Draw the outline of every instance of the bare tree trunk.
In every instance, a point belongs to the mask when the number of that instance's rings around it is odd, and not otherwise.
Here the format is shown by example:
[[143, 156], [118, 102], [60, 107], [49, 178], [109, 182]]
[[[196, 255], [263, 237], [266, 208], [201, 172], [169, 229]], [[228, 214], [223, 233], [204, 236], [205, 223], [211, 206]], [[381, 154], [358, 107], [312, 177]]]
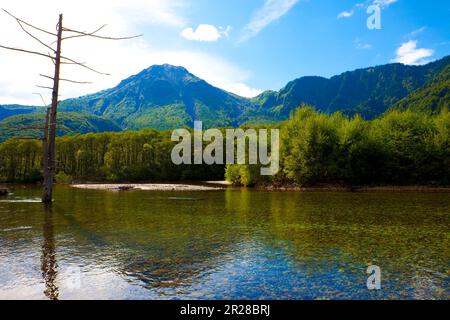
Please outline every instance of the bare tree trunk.
[[[49, 124], [50, 114], [51, 108], [47, 108], [46, 113], [43, 142], [43, 150], [42, 155], [43, 153], [42, 164], [43, 176], [48, 178], [49, 174], [48, 153], [48, 136]], [[45, 187], [45, 180], [44, 182], [44, 189]]]
[[62, 34], [63, 26], [62, 27], [63, 18], [62, 13], [59, 18], [57, 37], [57, 45], [55, 61], [55, 72], [53, 80], [52, 105], [50, 110], [48, 128], [48, 138], [44, 144], [47, 152], [45, 156], [47, 159], [43, 161], [45, 166], [44, 171], [44, 188], [42, 202], [47, 203], [51, 203], [52, 201], [53, 188], [55, 169], [55, 145], [56, 135], [57, 117], [57, 113], [59, 94], [59, 84], [61, 60], [61, 50]]
[[[31, 54], [51, 59], [55, 63], [54, 77], [41, 74], [42, 77], [53, 80], [53, 88], [39, 85], [36, 87], [52, 90], [52, 101], [51, 108], [47, 109], [46, 122], [43, 143], [43, 160], [42, 158], [44, 180], [42, 202], [48, 204], [52, 202], [53, 186], [56, 167], [55, 162], [55, 146], [57, 123], [57, 114], [59, 95], [59, 82], [62, 81], [79, 84], [86, 84], [90, 83], [68, 79], [60, 78], [60, 70], [61, 64], [70, 64], [79, 66], [96, 73], [106, 75], [110, 74], [100, 72], [90, 67], [85, 64], [61, 55], [61, 51], [62, 41], [75, 38], [84, 37], [91, 37], [99, 39], [114, 40], [126, 40], [141, 37], [141, 35], [126, 37], [115, 37], [101, 36], [96, 34], [103, 29], [105, 25], [92, 32], [83, 32], [67, 28], [63, 28], [63, 15], [59, 14], [59, 21], [57, 27], [57, 33], [40, 28], [15, 16], [3, 8], [2, 10], [14, 19], [25, 33], [55, 54], [55, 57], [50, 53], [46, 53], [35, 51], [22, 49], [6, 46], [0, 44], [0, 49], [5, 49], [23, 53]], [[56, 51], [52, 48], [53, 42], [50, 46], [28, 31], [28, 27], [40, 32], [57, 37], [57, 46]], [[11, 181], [16, 178], [16, 168], [14, 165], [14, 158], [12, 154], [9, 173]], [[63, 38], [63, 32], [68, 32], [72, 35]]]

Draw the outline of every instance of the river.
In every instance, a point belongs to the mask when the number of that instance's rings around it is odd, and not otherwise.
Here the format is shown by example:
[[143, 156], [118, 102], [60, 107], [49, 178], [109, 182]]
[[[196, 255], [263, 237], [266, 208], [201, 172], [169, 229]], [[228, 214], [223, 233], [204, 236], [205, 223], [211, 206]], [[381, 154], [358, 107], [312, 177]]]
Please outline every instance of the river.
[[[31, 187], [14, 187], [12, 195], [0, 198], [0, 299], [449, 299], [450, 193], [401, 193], [277, 192], [230, 189], [219, 191], [176, 192], [140, 191], [119, 192], [77, 189], [59, 186], [54, 194], [55, 202], [49, 209], [39, 202], [40, 189]], [[366, 269], [373, 264], [381, 269], [381, 290], [368, 290]]]

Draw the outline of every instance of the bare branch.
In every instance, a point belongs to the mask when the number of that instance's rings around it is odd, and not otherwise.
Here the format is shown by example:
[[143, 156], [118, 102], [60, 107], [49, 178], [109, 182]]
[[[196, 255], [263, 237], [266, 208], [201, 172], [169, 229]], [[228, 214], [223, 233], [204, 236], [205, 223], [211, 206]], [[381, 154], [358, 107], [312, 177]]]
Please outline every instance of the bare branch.
[[43, 77], [53, 80], [55, 79], [53, 77], [41, 74], [39, 75], [42, 77]]
[[56, 58], [54, 57], [49, 53], [48, 52], [48, 57], [52, 59], [53, 64], [56, 65]]
[[60, 81], [71, 82], [69, 83], [80, 84], [92, 84], [92, 82], [77, 81], [68, 79], [60, 78]]
[[46, 103], [42, 95], [43, 94], [37, 93], [32, 93], [35, 95], [39, 95], [41, 99], [41, 100], [43, 103], [44, 107], [46, 107], [49, 105], [47, 104]]
[[[65, 57], [61, 56], [61, 59], [63, 59], [67, 60], [73, 64], [76, 65], [78, 65], [87, 69], [91, 71], [102, 75], [106, 75], [108, 76], [111, 74], [100, 72], [92, 68], [87, 66], [86, 64], [78, 62], [72, 59]], [[62, 62], [60, 63], [64, 63], [66, 62]]]
[[28, 26], [37, 30], [53, 36], [57, 36], [57, 34], [53, 33], [37, 27], [23, 20], [16, 17], [6, 10], [4, 9], [2, 9], [2, 10], [15, 19]]
[[[92, 82], [77, 81], [68, 79], [61, 78], [58, 80], [62, 81], [69, 82], [77, 84], [92, 84]], [[47, 78], [53, 80], [55, 79], [53, 77], [41, 74], [39, 75], [42, 77]]]
[[49, 89], [49, 90], [53, 90], [54, 89], [50, 87], [37, 85], [38, 88]]
[[[45, 127], [33, 126], [20, 126], [14, 129], [21, 131], [28, 129], [44, 130], [44, 137], [40, 138], [43, 142], [43, 164], [44, 190], [41, 202], [48, 203], [52, 202], [53, 183], [55, 171], [55, 142], [57, 133], [56, 131], [58, 122], [57, 117], [58, 103], [60, 100], [59, 90], [60, 82], [64, 81], [79, 84], [90, 84], [90, 82], [84, 82], [60, 78], [62, 64], [67, 64], [79, 66], [96, 73], [104, 75], [109, 75], [109, 74], [97, 71], [83, 63], [61, 55], [62, 40], [84, 37], [90, 37], [109, 40], [126, 40], [141, 37], [142, 35], [126, 37], [115, 37], [103, 36], [96, 34], [106, 27], [106, 24], [91, 32], [83, 32], [67, 28], [63, 28], [63, 14], [59, 14], [59, 21], [56, 27], [56, 33], [50, 32], [37, 27], [16, 17], [4, 9], [2, 10], [14, 18], [19, 25], [22, 31], [49, 50], [45, 54], [40, 52], [16, 48], [0, 45], [0, 48], [41, 56], [46, 58], [50, 58], [54, 65], [54, 76], [50, 76], [42, 74], [39, 75], [53, 81], [53, 87], [37, 85], [38, 88], [47, 89], [52, 91], [52, 100], [51, 107], [47, 106], [42, 95], [38, 93], [47, 110], [45, 120]], [[29, 27], [53, 36], [57, 38], [55, 50], [52, 46], [56, 43], [47, 44], [29, 31]], [[63, 39], [63, 32], [69, 32], [68, 36]], [[37, 139], [35, 138], [25, 138], [22, 139]]]
[[63, 31], [75, 33], [79, 34], [75, 36], [70, 36], [62, 39], [64, 40], [77, 37], [86, 36], [90, 36], [96, 38], [110, 40], [126, 40], [142, 37], [142, 35], [131, 36], [127, 37], [117, 37], [101, 36], [94, 34], [104, 28], [107, 25], [103, 26], [94, 32], [90, 33], [87, 33], [74, 30], [66, 28], [63, 28]]
[[16, 20], [23, 31], [32, 38], [38, 42], [42, 45], [54, 52], [56, 52], [53, 48], [46, 44], [29, 32], [23, 27], [22, 23], [18, 20]]
[[66, 62], [63, 62], [62, 60], [61, 64], [70, 65], [81, 65], [79, 64], [83, 65], [87, 65], [86, 64], [85, 62], [81, 63]]
[[[74, 35], [75, 36], [70, 36], [62, 38], [62, 40], [65, 40], [75, 38], [88, 36], [92, 36], [96, 34], [96, 33], [100, 31], [107, 26], [106, 24], [104, 25], [92, 32], [88, 33], [82, 32], [82, 34]], [[72, 32], [71, 30], [67, 30], [63, 29], [63, 31]]]
[[42, 53], [29, 50], [22, 49], [9, 47], [1, 45], [0, 44], [0, 48], [2, 48], [10, 50], [22, 52], [36, 55], [43, 56], [43, 57], [50, 58], [54, 60], [55, 59], [47, 54], [44, 54]]

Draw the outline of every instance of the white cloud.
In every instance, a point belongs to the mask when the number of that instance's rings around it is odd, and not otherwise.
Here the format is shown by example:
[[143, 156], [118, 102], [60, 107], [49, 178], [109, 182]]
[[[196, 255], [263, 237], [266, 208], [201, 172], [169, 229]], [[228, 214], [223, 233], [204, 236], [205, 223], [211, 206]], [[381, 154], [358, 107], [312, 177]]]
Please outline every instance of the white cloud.
[[358, 38], [357, 37], [354, 41], [354, 45], [356, 49], [361, 50], [368, 50], [373, 48], [372, 44], [368, 43], [366, 43], [362, 41]]
[[361, 50], [367, 50], [372, 49], [372, 45], [368, 43], [362, 43], [358, 41], [356, 42], [355, 43], [356, 49]]
[[250, 22], [244, 27], [243, 33], [241, 37], [239, 42], [244, 42], [257, 35], [265, 28], [271, 23], [276, 21], [290, 11], [299, 0], [265, 0], [263, 7], [258, 10], [254, 15]]
[[405, 37], [409, 38], [412, 38], [417, 36], [422, 33], [427, 29], [426, 26], [424, 26], [411, 32]]
[[217, 41], [223, 37], [228, 38], [231, 27], [224, 28], [220, 27], [218, 28], [213, 25], [205, 24], [200, 24], [195, 30], [192, 28], [186, 28], [181, 32], [181, 36], [186, 39], [192, 41], [209, 42], [213, 42]]
[[235, 93], [243, 97], [252, 98], [257, 96], [263, 92], [264, 90], [249, 87], [249, 86], [243, 83], [231, 83], [223, 86], [223, 89], [227, 90], [227, 91]]
[[411, 40], [405, 43], [404, 43], [397, 49], [396, 53], [397, 55], [395, 59], [391, 60], [391, 62], [397, 62], [408, 65], [421, 65], [425, 64], [430, 61], [424, 58], [430, 57], [434, 54], [434, 50], [430, 49], [422, 48], [417, 48], [417, 41]]
[[[62, 77], [77, 80], [94, 82], [92, 85], [78, 85], [65, 82], [61, 83], [61, 98], [66, 99], [100, 91], [115, 86], [122, 80], [154, 64], [167, 63], [184, 66], [198, 76], [219, 87], [245, 96], [253, 90], [238, 85], [247, 82], [251, 74], [220, 57], [204, 53], [171, 49], [169, 42], [158, 43], [149, 43], [152, 33], [142, 38], [125, 41], [112, 41], [84, 38], [64, 41], [63, 54], [79, 61], [111, 74], [111, 76], [104, 76], [96, 74], [79, 67], [68, 65], [62, 65]], [[1, 6], [18, 16], [43, 28], [54, 31], [57, 18], [60, 12], [64, 13], [64, 26], [88, 31], [94, 30], [104, 23], [109, 24], [100, 34], [116, 36], [138, 34], [146, 30], [175, 29], [185, 26], [184, 9], [188, 2], [180, 0], [95, 0], [62, 1], [50, 0], [33, 1], [17, 0], [2, 0]], [[32, 94], [40, 91], [48, 103], [51, 99], [51, 92], [37, 88], [36, 84], [49, 85], [49, 80], [39, 77], [40, 73], [52, 75], [53, 63], [48, 59], [0, 49], [0, 64], [2, 68], [0, 78], [0, 104], [15, 103], [41, 105], [40, 97]], [[41, 50], [40, 45], [23, 33], [12, 18], [0, 11], [0, 44], [27, 49]], [[45, 43], [52, 43], [54, 38], [43, 36]]]
[[345, 11], [341, 12], [338, 16], [338, 18], [348, 18], [352, 16], [353, 16], [354, 12], [354, 10], [349, 10], [351, 11]]

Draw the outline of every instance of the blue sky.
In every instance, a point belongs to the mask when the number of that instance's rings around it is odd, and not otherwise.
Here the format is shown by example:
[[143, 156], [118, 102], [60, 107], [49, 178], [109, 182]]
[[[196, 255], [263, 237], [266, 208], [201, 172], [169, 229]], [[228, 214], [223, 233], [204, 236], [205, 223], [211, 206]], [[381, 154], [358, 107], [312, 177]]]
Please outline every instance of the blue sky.
[[[318, 75], [327, 77], [358, 68], [389, 63], [396, 58], [396, 50], [409, 41], [417, 41], [416, 49], [426, 48], [433, 51], [433, 55], [415, 63], [420, 63], [437, 59], [450, 54], [450, 2], [446, 0], [421, 1], [417, 0], [399, 0], [384, 7], [381, 12], [382, 30], [369, 30], [365, 24], [369, 16], [366, 12], [369, 2], [346, 0], [326, 0], [292, 1], [293, 5], [285, 14], [268, 25], [250, 39], [242, 38], [245, 31], [245, 27], [263, 5], [265, 1], [255, 0], [208, 1], [202, 0], [195, 2], [189, 10], [188, 20], [193, 27], [205, 23], [223, 27], [232, 26], [227, 38], [222, 38], [215, 42], [200, 42], [181, 39], [175, 33], [172, 40], [179, 46], [205, 50], [214, 54], [221, 55], [252, 72], [249, 81], [252, 87], [268, 89], [279, 89], [291, 80], [304, 75]], [[337, 17], [344, 11], [352, 13], [350, 17]], [[358, 3], [364, 4], [361, 8]]]
[[[143, 33], [144, 37], [136, 41], [116, 43], [79, 42], [66, 44], [65, 49], [71, 55], [112, 73], [111, 77], [105, 78], [66, 69], [67, 73], [94, 81], [95, 85], [81, 88], [69, 86], [63, 87], [63, 98], [82, 95], [115, 85], [121, 80], [153, 64], [167, 63], [184, 66], [196, 75], [221, 88], [249, 97], [267, 89], [278, 90], [292, 80], [302, 76], [315, 75], [329, 77], [350, 70], [398, 61], [407, 64], [421, 64], [438, 59], [450, 54], [450, 2], [445, 0], [273, 0], [137, 0], [112, 2], [105, 0], [79, 0], [76, 5], [50, 0], [42, 0], [34, 9], [32, 3], [23, 4], [24, 0], [4, 0], [4, 6], [22, 17], [44, 24], [56, 17], [58, 12], [64, 12], [66, 23], [87, 30], [105, 22], [110, 26], [104, 33], [121, 34]], [[4, 72], [9, 77], [0, 77], [0, 103], [37, 102], [37, 98], [29, 95], [37, 79], [34, 74], [42, 73], [44, 65], [30, 62], [29, 68], [17, 73], [16, 64], [23, 65], [24, 61], [0, 51], [0, 63], [7, 68]], [[367, 8], [375, 3], [381, 11], [381, 29], [369, 30], [367, 26]], [[19, 47], [27, 47], [27, 42], [11, 29], [0, 35], [0, 43], [9, 44], [19, 42]], [[0, 15], [0, 25], [3, 29], [17, 27]], [[86, 12], [83, 1], [92, 8], [90, 12]]]

